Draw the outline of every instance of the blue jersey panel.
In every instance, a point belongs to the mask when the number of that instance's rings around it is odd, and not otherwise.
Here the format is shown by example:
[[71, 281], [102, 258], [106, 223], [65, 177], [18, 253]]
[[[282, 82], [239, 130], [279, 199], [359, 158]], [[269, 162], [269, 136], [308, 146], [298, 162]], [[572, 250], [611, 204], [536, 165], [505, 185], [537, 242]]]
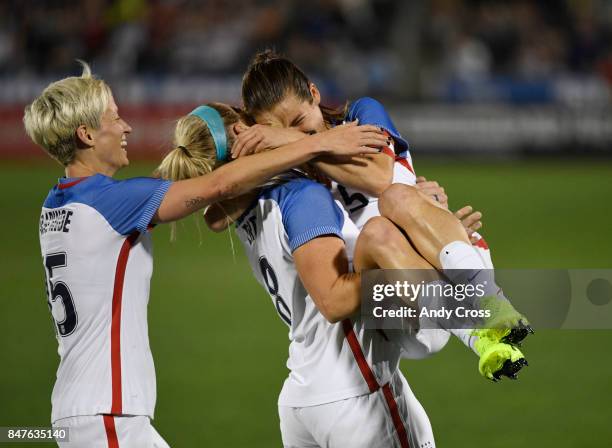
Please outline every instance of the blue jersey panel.
[[[45, 208], [55, 208], [64, 206], [71, 203], [80, 203], [85, 204], [97, 210], [117, 232], [123, 235], [128, 235], [136, 231], [144, 233], [161, 203], [171, 183], [165, 180], [145, 177], [122, 180], [116, 180], [101, 174], [97, 174], [65, 189], [56, 186], [51, 190], [44, 204]], [[60, 185], [68, 183], [74, 179], [61, 179]]]
[[281, 185], [267, 189], [262, 192], [261, 198], [274, 200], [280, 206], [283, 224], [288, 236], [291, 251], [295, 250], [302, 245], [317, 237], [324, 235], [335, 235], [342, 238], [342, 229], [344, 222], [343, 213], [335, 203], [331, 194], [324, 186], [308, 179], [296, 179]]
[[384, 128], [394, 139], [396, 143], [396, 154], [406, 151], [409, 146], [407, 142], [399, 133], [385, 109], [383, 105], [378, 101], [369, 97], [362, 97], [351, 104], [349, 108], [346, 120], [351, 121], [359, 119], [359, 125], [374, 125]]

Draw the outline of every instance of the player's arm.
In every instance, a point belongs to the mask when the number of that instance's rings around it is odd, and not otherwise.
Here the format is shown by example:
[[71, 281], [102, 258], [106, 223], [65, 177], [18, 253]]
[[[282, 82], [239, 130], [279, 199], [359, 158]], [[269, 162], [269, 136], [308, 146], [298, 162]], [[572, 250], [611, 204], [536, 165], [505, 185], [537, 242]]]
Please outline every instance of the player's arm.
[[[394, 157], [394, 153], [390, 146], [392, 142], [391, 136], [387, 132], [386, 154], [373, 154], [365, 156], [343, 157], [319, 157], [310, 163], [326, 176], [341, 184], [364, 192], [377, 197], [392, 183]], [[271, 149], [305, 138], [308, 134], [292, 128], [278, 128], [265, 125], [257, 124], [251, 127], [243, 126], [236, 128], [237, 137], [232, 148], [232, 157], [238, 157]]]
[[379, 152], [373, 147], [385, 145], [386, 139], [379, 129], [373, 126], [358, 126], [353, 122], [319, 134], [313, 135], [282, 147], [272, 152], [260, 153], [247, 157], [243, 157], [222, 166], [211, 173], [191, 179], [174, 182], [169, 188], [153, 219], [155, 223], [171, 222], [182, 218], [215, 202], [233, 198], [252, 190], [273, 176], [324, 154], [343, 155], [370, 154]]
[[394, 158], [384, 153], [366, 155], [364, 156], [355, 156], [348, 158], [324, 157], [320, 157], [310, 163], [328, 177], [342, 185], [361, 191], [373, 196], [377, 197], [392, 183]]
[[205, 211], [204, 218], [206, 223], [210, 230], [217, 232], [223, 231], [238, 219], [255, 199], [257, 196], [257, 192], [251, 192], [232, 199], [231, 199], [213, 204]]
[[352, 104], [348, 111], [346, 120], [351, 121], [356, 120], [360, 123], [374, 125], [381, 128], [388, 139], [380, 154], [363, 157], [353, 157], [348, 161], [336, 158], [321, 157], [311, 162], [318, 169], [332, 179], [341, 184], [377, 197], [392, 183], [395, 158], [395, 149], [397, 148], [401, 151], [407, 149], [408, 144], [400, 135], [383, 105], [373, 98], [364, 97], [359, 99]]
[[321, 314], [331, 323], [340, 321], [352, 315], [360, 308], [360, 275], [356, 273], [349, 273], [349, 266], [344, 241], [338, 237], [329, 235], [318, 237], [299, 247], [293, 253], [294, 261], [302, 283], [312, 298]]

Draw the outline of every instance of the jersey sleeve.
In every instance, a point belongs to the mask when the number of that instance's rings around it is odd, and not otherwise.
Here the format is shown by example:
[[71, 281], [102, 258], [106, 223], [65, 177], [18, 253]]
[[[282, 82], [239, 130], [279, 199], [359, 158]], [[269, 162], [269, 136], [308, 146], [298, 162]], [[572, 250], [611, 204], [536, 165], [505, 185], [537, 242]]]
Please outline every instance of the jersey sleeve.
[[398, 154], [408, 150], [409, 146], [408, 142], [404, 139], [396, 128], [390, 117], [382, 104], [378, 101], [369, 97], [362, 97], [351, 104], [347, 116], [347, 121], [353, 121], [358, 118], [360, 125], [374, 125], [382, 128], [392, 136], [395, 142], [395, 152]]
[[158, 209], [171, 183], [170, 181], [160, 179], [141, 177], [112, 182], [104, 187], [95, 197], [95, 208], [101, 212], [113, 228], [122, 235], [128, 235], [136, 231], [145, 233], [154, 215]]
[[289, 245], [292, 252], [306, 243], [322, 235], [334, 235], [342, 239], [342, 230], [344, 222], [344, 217], [341, 211], [335, 203], [330, 192], [323, 186], [313, 181], [303, 181], [286, 184], [292, 189], [282, 196], [279, 204], [281, 209], [283, 225], [288, 236]]

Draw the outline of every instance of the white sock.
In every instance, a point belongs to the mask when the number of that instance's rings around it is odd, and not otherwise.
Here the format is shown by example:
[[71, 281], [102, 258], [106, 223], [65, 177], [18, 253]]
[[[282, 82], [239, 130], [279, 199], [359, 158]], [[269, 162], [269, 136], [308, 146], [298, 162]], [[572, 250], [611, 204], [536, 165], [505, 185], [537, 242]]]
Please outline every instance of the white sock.
[[[463, 344], [477, 353], [474, 347], [477, 337], [471, 335], [472, 329], [462, 327], [466, 325], [466, 322], [458, 318], [451, 318], [419, 317], [420, 327], [428, 329], [433, 328], [442, 328], [449, 332], [461, 340]], [[426, 308], [430, 311], [435, 310], [446, 309], [455, 311], [454, 307], [461, 304], [443, 295], [421, 293], [419, 297], [419, 307]], [[450, 285], [447, 281], [438, 280], [426, 284], [424, 291], [436, 291], [436, 286], [443, 288]], [[431, 290], [426, 288], [432, 286]]]
[[456, 284], [465, 284], [480, 285], [484, 290], [484, 296], [495, 296], [504, 299], [503, 292], [495, 282], [493, 270], [488, 268], [484, 261], [476, 249], [471, 245], [462, 241], [454, 241], [443, 247], [439, 255], [439, 259], [444, 273], [450, 281]]
[[471, 334], [473, 330], [471, 329], [450, 329], [448, 331], [462, 341], [464, 345], [473, 350], [477, 355], [478, 353], [474, 346], [474, 344], [478, 337]]
[[443, 247], [439, 255], [439, 259], [443, 270], [476, 269], [487, 269], [482, 259], [475, 249], [471, 245], [461, 241], [454, 241]]

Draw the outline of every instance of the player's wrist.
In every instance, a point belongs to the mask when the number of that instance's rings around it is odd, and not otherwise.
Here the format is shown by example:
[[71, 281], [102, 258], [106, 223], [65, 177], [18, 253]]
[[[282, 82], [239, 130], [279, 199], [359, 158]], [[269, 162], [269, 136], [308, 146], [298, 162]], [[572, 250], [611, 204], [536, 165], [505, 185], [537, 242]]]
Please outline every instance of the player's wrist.
[[313, 159], [317, 157], [331, 152], [331, 148], [327, 145], [324, 144], [324, 138], [322, 134], [318, 133], [316, 134], [312, 134], [302, 139], [310, 144], [307, 145], [311, 159]]

